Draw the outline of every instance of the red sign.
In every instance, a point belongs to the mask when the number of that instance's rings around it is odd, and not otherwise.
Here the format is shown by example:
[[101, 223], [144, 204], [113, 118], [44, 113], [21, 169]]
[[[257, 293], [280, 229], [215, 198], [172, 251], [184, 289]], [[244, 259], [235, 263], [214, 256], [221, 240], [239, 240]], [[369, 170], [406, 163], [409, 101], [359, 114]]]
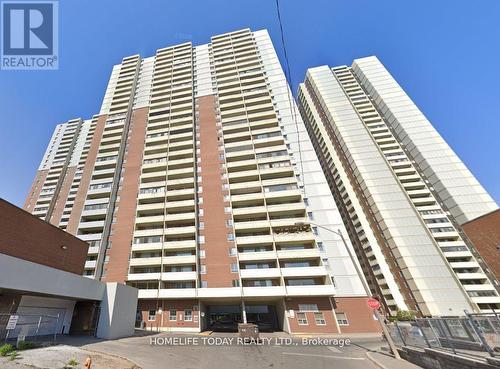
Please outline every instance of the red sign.
[[379, 301], [373, 298], [369, 298], [367, 301], [367, 305], [372, 309], [375, 310], [379, 309], [381, 305]]

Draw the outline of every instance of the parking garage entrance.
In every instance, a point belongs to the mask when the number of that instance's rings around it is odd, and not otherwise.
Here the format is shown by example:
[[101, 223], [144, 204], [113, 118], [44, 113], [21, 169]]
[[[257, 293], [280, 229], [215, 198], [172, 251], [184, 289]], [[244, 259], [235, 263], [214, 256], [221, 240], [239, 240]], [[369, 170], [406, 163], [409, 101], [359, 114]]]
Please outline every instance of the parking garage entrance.
[[[213, 331], [218, 332], [237, 332], [238, 324], [243, 322], [241, 304], [235, 305], [208, 305], [206, 311], [208, 322], [208, 328]], [[258, 325], [260, 331], [275, 331], [279, 329], [278, 319], [275, 306], [274, 305], [256, 304], [255, 305], [246, 303], [245, 308], [248, 323], [252, 323]]]

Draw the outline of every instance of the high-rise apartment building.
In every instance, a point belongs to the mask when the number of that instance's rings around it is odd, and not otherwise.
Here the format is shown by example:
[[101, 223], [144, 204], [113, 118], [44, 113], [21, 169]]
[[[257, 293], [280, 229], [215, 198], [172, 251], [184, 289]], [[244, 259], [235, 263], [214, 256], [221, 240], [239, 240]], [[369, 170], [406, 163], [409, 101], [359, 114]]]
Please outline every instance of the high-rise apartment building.
[[25, 205], [25, 209], [90, 243], [85, 270], [87, 276], [108, 281], [125, 282], [139, 289], [139, 305], [143, 322], [156, 327], [190, 331], [227, 328], [234, 321], [257, 322], [262, 328], [277, 329], [293, 332], [366, 332], [379, 330], [366, 301], [367, 297], [348, 251], [336, 231], [347, 233], [323, 172], [290, 91], [267, 32], [244, 30], [212, 37], [209, 44], [198, 46], [186, 43], [157, 50], [155, 56], [143, 58], [138, 55], [124, 58], [121, 64], [114, 66], [99, 114], [88, 120], [75, 119], [57, 126], [46, 152]]
[[496, 204], [378, 60], [375, 56], [355, 60], [352, 67], [342, 66], [332, 68], [325, 66], [309, 69], [305, 81], [299, 88], [299, 107], [337, 204], [343, 217], [372, 292], [381, 297], [387, 311], [393, 313], [399, 309], [416, 311], [423, 315], [463, 315], [464, 310], [488, 312], [500, 308], [500, 298], [497, 291], [498, 283], [481, 264], [474, 247], [464, 235], [460, 227], [463, 222], [497, 208]]

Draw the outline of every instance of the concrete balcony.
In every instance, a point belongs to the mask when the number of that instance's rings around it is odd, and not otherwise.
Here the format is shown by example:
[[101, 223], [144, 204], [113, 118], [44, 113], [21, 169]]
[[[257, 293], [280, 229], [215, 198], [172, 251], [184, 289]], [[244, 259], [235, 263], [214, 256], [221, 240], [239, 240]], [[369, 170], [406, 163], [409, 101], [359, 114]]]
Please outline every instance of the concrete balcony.
[[128, 282], [129, 281], [142, 281], [147, 280], [158, 281], [160, 278], [161, 274], [162, 273], [158, 272], [156, 273], [129, 273], [127, 277]]
[[442, 253], [444, 254], [446, 258], [453, 258], [468, 257], [472, 257], [472, 253], [469, 251], [458, 251], [446, 252], [446, 251]]
[[155, 216], [146, 216], [136, 217], [136, 224], [142, 224], [159, 223], [163, 223], [164, 221], [164, 216], [162, 215], [159, 215]]
[[202, 298], [222, 298], [237, 297], [241, 297], [241, 287], [229, 287], [225, 288], [197, 288], [197, 297]]
[[85, 222], [79, 223], [78, 229], [86, 230], [89, 229], [96, 229], [103, 228], [104, 226], [105, 221], [103, 220], [97, 220], [99, 221], [95, 221]]
[[277, 219], [271, 220], [271, 226], [274, 227], [292, 226], [296, 224], [297, 223], [308, 223], [309, 221], [310, 220], [305, 217], [296, 217], [298, 218], [293, 218]]
[[260, 235], [258, 236], [254, 236], [236, 237], [236, 243], [241, 246], [242, 245], [264, 244], [268, 244], [273, 242], [273, 236], [271, 235]]
[[[167, 201], [167, 204], [166, 202], [165, 206], [167, 209], [171, 209], [175, 208], [177, 210], [180, 208], [193, 208], [194, 211], [195, 202], [194, 199], [188, 199], [190, 200], [171, 201]], [[163, 203], [162, 206], [164, 206]]]
[[102, 234], [100, 231], [99, 233], [85, 234], [77, 235], [78, 238], [84, 241], [88, 241], [99, 240], [102, 238]]
[[270, 214], [271, 213], [286, 213], [287, 211], [294, 210], [292, 211], [301, 210], [305, 210], [305, 206], [302, 202], [298, 202], [296, 203], [285, 204], [275, 205], [269, 205], [267, 208]]
[[156, 191], [158, 192], [150, 193], [139, 193], [138, 198], [140, 200], [145, 199], [164, 198], [165, 196], [165, 191]]
[[189, 249], [193, 249], [196, 248], [196, 241], [194, 240], [187, 240], [183, 241], [169, 241], [164, 243], [164, 249], [167, 250]]
[[93, 189], [89, 189], [87, 193], [87, 195], [107, 194], [108, 194], [111, 192], [112, 188], [111, 186], [109, 187]]
[[106, 215], [107, 211], [107, 207], [103, 209], [85, 210], [82, 211], [81, 216], [86, 216], [88, 217], [93, 216]]
[[297, 267], [281, 268], [281, 274], [285, 277], [308, 277], [323, 276], [328, 274], [324, 266], [314, 266], [312, 267]]
[[134, 237], [138, 237], [155, 236], [159, 236], [163, 235], [164, 228], [155, 228], [155, 229], [137, 230], [134, 231]]
[[256, 207], [251, 207], [239, 208], [233, 209], [233, 215], [241, 215], [260, 214], [267, 213], [267, 208], [264, 206], [254, 206]]
[[92, 269], [96, 267], [96, 261], [94, 260], [89, 261], [89, 260], [85, 262], [85, 269]]
[[265, 229], [263, 228], [269, 229], [270, 227], [270, 222], [267, 220], [263, 220], [261, 221], [257, 221], [239, 222], [235, 222], [234, 225], [234, 229], [236, 230], [249, 229]]
[[271, 286], [267, 287], [243, 287], [243, 296], [250, 297], [280, 297], [286, 295], [286, 291], [285, 286]]
[[233, 203], [244, 202], [257, 201], [261, 201], [264, 199], [264, 195], [261, 193], [249, 193], [251, 194], [233, 195], [231, 197], [231, 202]]
[[150, 266], [154, 265], [158, 266], [161, 265], [161, 257], [146, 257], [142, 258], [131, 258], [130, 261], [129, 265], [132, 266]]
[[241, 178], [254, 177], [258, 177], [259, 173], [259, 171], [257, 170], [247, 170], [249, 171], [233, 172], [228, 174], [228, 178], [230, 179]]
[[88, 254], [91, 255], [98, 254], [99, 252], [99, 246], [92, 246], [94, 247], [89, 247], [88, 250]]
[[277, 252], [279, 260], [280, 259], [299, 259], [316, 258], [320, 256], [320, 252], [319, 249], [315, 248], [307, 248], [309, 249], [287, 250], [278, 250]]
[[195, 226], [189, 226], [185, 227], [177, 227], [167, 228], [165, 231], [165, 235], [181, 235], [194, 234], [196, 233], [196, 229]]
[[161, 280], [164, 281], [189, 281], [196, 280], [197, 278], [197, 272], [195, 271], [191, 271], [187, 272], [165, 272], [161, 273]]
[[196, 288], [172, 288], [170, 289], [161, 289], [160, 288], [158, 297], [161, 298], [167, 299], [186, 298], [195, 298], [196, 296]]
[[456, 273], [458, 279], [461, 280], [468, 280], [475, 279], [482, 280], [487, 279], [486, 275], [482, 273]]
[[162, 263], [168, 265], [187, 264], [195, 264], [196, 262], [196, 256], [194, 255], [185, 255], [183, 256], [171, 256], [163, 257]]
[[150, 251], [161, 250], [162, 248], [162, 243], [160, 242], [156, 243], [148, 243], [132, 244], [132, 248], [131, 246], [132, 251]]
[[275, 251], [263, 251], [259, 252], [252, 252], [238, 253], [238, 257], [239, 261], [249, 261], [270, 260], [275, 260], [277, 256]]
[[187, 213], [171, 214], [167, 214], [166, 218], [164, 219], [167, 221], [174, 221], [187, 220], [191, 220], [195, 219], [195, 213], [193, 212], [185, 212]]
[[335, 294], [335, 289], [333, 285], [308, 285], [304, 286], [286, 286], [287, 295], [290, 296], [331, 296]]
[[274, 238], [276, 242], [310, 242], [315, 240], [314, 234], [311, 232], [298, 232], [296, 233], [286, 233], [274, 234]]
[[280, 272], [279, 268], [265, 268], [263, 269], [242, 269], [240, 270], [240, 274], [242, 279], [254, 279], [275, 278], [279, 278], [280, 276]]
[[479, 270], [479, 264], [475, 261], [470, 261], [466, 262], [451, 262], [449, 263], [450, 265], [453, 269], [460, 268], [478, 268]]
[[471, 297], [471, 300], [477, 304], [496, 304], [500, 303], [500, 297], [498, 296], [487, 296], [483, 297]]

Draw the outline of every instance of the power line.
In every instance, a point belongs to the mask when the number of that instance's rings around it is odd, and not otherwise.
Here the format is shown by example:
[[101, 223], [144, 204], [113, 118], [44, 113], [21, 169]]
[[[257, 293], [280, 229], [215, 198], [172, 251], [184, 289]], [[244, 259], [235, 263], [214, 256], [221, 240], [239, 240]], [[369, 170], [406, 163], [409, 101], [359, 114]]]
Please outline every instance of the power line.
[[284, 73], [288, 84], [287, 95], [292, 118], [296, 128], [297, 139], [298, 153], [300, 165], [300, 174], [302, 178], [303, 187], [304, 191], [304, 195], [307, 197], [305, 181], [304, 172], [304, 167], [302, 158], [302, 154], [300, 142], [299, 126], [297, 120], [297, 113], [291, 98], [293, 84], [292, 83], [292, 78], [289, 60], [286, 48], [285, 38], [284, 37], [283, 24], [281, 16], [279, 0], [276, 0], [277, 15], [279, 24], [280, 31], [281, 41], [285, 62], [285, 69]]

